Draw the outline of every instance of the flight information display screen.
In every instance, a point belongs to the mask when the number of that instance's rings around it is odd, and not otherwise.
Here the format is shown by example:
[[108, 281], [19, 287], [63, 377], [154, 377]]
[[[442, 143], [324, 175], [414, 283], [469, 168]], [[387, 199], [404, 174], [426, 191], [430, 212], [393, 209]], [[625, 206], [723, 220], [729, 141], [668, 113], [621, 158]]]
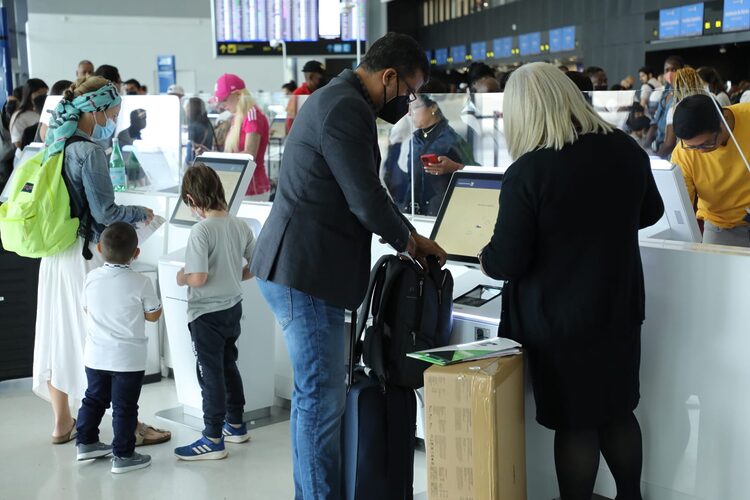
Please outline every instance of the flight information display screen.
[[[294, 44], [299, 44], [298, 48], [326, 52], [325, 47], [316, 46], [331, 41], [345, 41], [366, 40], [366, 2], [359, 0], [357, 9], [342, 10], [339, 0], [213, 0], [213, 21], [218, 55], [251, 55], [276, 54], [266, 44], [273, 40], [281, 40], [290, 43], [289, 52], [294, 53]], [[358, 21], [358, 31], [355, 16]]]

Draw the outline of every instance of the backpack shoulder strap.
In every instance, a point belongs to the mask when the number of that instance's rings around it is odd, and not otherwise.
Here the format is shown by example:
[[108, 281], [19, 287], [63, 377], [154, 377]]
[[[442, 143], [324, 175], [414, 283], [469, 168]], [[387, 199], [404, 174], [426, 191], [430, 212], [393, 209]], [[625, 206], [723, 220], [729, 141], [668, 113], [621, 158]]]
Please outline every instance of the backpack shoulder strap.
[[[84, 207], [80, 218], [85, 218], [84, 225], [84, 243], [82, 251], [83, 258], [88, 261], [92, 259], [93, 255], [89, 248], [89, 244], [91, 237], [92, 216], [90, 210], [87, 197], [85, 195], [83, 198]], [[77, 134], [74, 134], [65, 141], [65, 145], [63, 151], [60, 153], [64, 155], [65, 150], [68, 146], [77, 142], [87, 142], [94, 143], [90, 139]], [[67, 175], [63, 155], [63, 163], [61, 171], [65, 185], [70, 193], [72, 189], [72, 183]]]

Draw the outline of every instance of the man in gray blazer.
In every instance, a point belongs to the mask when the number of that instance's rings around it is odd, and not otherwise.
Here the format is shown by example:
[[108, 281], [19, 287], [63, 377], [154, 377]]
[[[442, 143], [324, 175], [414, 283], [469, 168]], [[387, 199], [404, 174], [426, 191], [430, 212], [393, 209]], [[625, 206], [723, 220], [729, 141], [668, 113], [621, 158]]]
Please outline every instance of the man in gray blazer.
[[446, 254], [437, 244], [419, 235], [392, 203], [378, 176], [380, 158], [375, 117], [394, 123], [406, 114], [409, 103], [429, 76], [429, 65], [424, 52], [415, 40], [405, 35], [390, 33], [372, 44], [356, 71], [346, 70], [309, 98], [298, 114], [286, 142], [277, 193], [270, 215], [258, 239], [250, 271], [257, 277], [261, 291], [283, 329], [294, 373], [294, 394], [292, 403], [291, 428], [296, 500], [337, 500], [341, 496], [340, 425], [345, 403], [345, 371], [344, 312], [359, 307], [366, 291], [369, 273], [372, 235], [377, 234], [397, 251], [406, 252], [417, 258], [435, 254], [444, 265]]

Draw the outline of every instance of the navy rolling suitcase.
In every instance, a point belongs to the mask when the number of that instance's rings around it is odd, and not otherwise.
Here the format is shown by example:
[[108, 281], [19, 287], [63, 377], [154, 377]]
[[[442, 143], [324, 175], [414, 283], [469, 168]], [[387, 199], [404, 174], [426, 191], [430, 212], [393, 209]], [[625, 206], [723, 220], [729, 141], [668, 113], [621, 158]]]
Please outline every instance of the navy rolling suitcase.
[[343, 500], [413, 500], [413, 472], [416, 424], [416, 398], [412, 389], [381, 384], [374, 375], [367, 375], [362, 368], [355, 369], [360, 332], [357, 327], [356, 310], [352, 315], [349, 368], [349, 385], [342, 428], [343, 466]]

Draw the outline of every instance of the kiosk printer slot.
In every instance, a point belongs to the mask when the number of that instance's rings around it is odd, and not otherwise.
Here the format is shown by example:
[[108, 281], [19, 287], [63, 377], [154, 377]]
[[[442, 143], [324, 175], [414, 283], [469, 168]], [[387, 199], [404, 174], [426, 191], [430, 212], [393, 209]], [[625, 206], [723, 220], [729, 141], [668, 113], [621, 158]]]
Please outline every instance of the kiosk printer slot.
[[[158, 415], [163, 418], [202, 428], [202, 411], [202, 399], [196, 373], [196, 361], [188, 328], [187, 311], [187, 288], [177, 286], [175, 278], [177, 272], [184, 267], [185, 249], [183, 248], [160, 258], [159, 277], [178, 400], [183, 408], [162, 411]], [[269, 416], [274, 398], [275, 319], [262, 298], [255, 279], [243, 282], [243, 314], [241, 322], [241, 335], [237, 343], [239, 351], [238, 366], [243, 379], [246, 402], [244, 420], [248, 421]], [[200, 156], [194, 161], [204, 163], [215, 170], [221, 179], [227, 199], [229, 214], [236, 215], [253, 174], [255, 165], [250, 155], [213, 153]], [[189, 207], [179, 200], [170, 221], [170, 227], [191, 227], [199, 220], [193, 216]], [[260, 227], [260, 222], [244, 218], [257, 237]]]

